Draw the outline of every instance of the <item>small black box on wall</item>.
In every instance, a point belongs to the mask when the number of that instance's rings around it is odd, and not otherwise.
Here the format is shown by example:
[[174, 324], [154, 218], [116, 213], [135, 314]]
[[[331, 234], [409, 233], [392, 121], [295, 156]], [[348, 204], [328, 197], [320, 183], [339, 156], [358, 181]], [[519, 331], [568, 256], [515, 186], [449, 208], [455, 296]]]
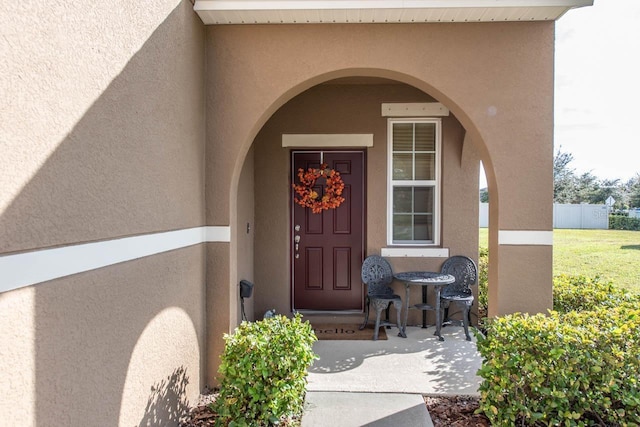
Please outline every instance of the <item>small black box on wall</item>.
[[251, 297], [254, 284], [246, 280], [241, 280], [240, 283], [240, 297], [243, 298], [249, 298]]

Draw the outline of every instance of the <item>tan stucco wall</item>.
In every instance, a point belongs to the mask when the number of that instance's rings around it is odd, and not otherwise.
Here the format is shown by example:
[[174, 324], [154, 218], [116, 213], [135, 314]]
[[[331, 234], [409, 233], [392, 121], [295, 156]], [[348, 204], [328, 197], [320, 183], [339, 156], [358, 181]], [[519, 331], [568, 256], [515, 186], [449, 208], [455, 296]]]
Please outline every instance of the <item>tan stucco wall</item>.
[[86, 9], [65, 1], [37, 1], [28, 8], [18, 2], [9, 2], [2, 13], [12, 18], [3, 20], [2, 30], [8, 51], [0, 65], [0, 89], [4, 105], [0, 112], [0, 253], [16, 251], [203, 225], [203, 187], [204, 89], [203, 26], [187, 0], [154, 1], [153, 11], [146, 4], [123, 1], [92, 5], [90, 20]]
[[[17, 252], [204, 225], [204, 29], [189, 1], [165, 0], [147, 4], [119, 0], [83, 7], [67, 1], [4, 2], [0, 23], [0, 91], [3, 101], [0, 110], [0, 256]], [[175, 425], [187, 399], [194, 401], [203, 383], [205, 336], [204, 308], [205, 288], [205, 245], [198, 245], [11, 291], [0, 293], [0, 379], [2, 424], [27, 426], [68, 425]]]
[[2, 369], [0, 388], [4, 394], [0, 407], [4, 425], [39, 426], [176, 425], [188, 401], [194, 403], [201, 386], [201, 367], [204, 361], [204, 287], [204, 248], [202, 245], [89, 272], [6, 293], [0, 294], [0, 365]]
[[[516, 178], [524, 172], [533, 174], [542, 169], [542, 187], [551, 185], [551, 170], [545, 171], [552, 159], [553, 29], [553, 22], [525, 23], [406, 25], [344, 25], [216, 26], [207, 28], [207, 71], [210, 81], [208, 88], [208, 182], [216, 178], [220, 185], [207, 187], [208, 200], [237, 181], [242, 159], [260, 128], [279, 107], [303, 90], [334, 77], [361, 75], [388, 77], [408, 83], [426, 92], [450, 108], [477, 144], [487, 167], [491, 170], [489, 180], [500, 180], [501, 190], [518, 208], [501, 210], [501, 228], [506, 229], [547, 229], [551, 208], [546, 206], [550, 196], [544, 192], [532, 191], [535, 184], [520, 183]], [[224, 196], [220, 202], [207, 207], [207, 219], [211, 224], [228, 222], [231, 211]], [[528, 208], [540, 215], [528, 215]]]
[[[254, 182], [255, 176], [254, 155], [255, 151], [252, 147], [245, 160], [239, 182], [237, 195], [238, 203], [238, 216], [236, 232], [236, 237], [234, 241], [237, 246], [237, 274], [238, 282], [243, 279], [254, 282], [254, 244], [256, 223], [255, 222], [255, 205], [254, 194], [255, 186]], [[255, 320], [253, 315], [255, 296], [244, 300], [245, 308], [245, 313], [249, 321]], [[232, 304], [238, 307], [236, 318], [238, 324], [242, 319], [241, 304], [238, 287], [232, 297]]]
[[[512, 247], [498, 247], [497, 230], [552, 230], [552, 212], [553, 52], [554, 22], [518, 22], [514, 23], [484, 23], [390, 25], [287, 25], [213, 26], [207, 28], [207, 182], [206, 191], [207, 207], [206, 220], [211, 225], [236, 224], [235, 193], [244, 157], [261, 128], [280, 107], [305, 90], [330, 79], [358, 75], [390, 78], [409, 84], [427, 93], [450, 109], [466, 132], [465, 136], [485, 165], [492, 199], [490, 240], [491, 250], [490, 280], [494, 287], [489, 303], [493, 314], [509, 313], [523, 306], [530, 312], [546, 311], [552, 283], [541, 282], [535, 271], [551, 272], [549, 257], [535, 257], [536, 265], [526, 271], [516, 271], [507, 264]], [[235, 277], [210, 278], [210, 288], [235, 286]], [[229, 328], [209, 322], [210, 335], [217, 336]], [[457, 241], [455, 231], [444, 229], [443, 236]], [[287, 259], [275, 259], [278, 268], [288, 269]], [[273, 195], [273, 202], [282, 205], [281, 195]], [[495, 298], [503, 292], [511, 295], [511, 299]], [[262, 308], [273, 303], [266, 298]], [[541, 297], [527, 296], [525, 290]], [[476, 206], [465, 213], [478, 212]], [[232, 320], [228, 313], [219, 316]]]

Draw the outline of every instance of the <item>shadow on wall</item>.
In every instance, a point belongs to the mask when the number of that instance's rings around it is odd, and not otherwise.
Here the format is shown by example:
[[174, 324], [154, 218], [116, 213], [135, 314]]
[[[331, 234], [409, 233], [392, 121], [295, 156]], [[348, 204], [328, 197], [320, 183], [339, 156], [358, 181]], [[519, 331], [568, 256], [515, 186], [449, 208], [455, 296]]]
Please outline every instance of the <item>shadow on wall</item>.
[[181, 422], [186, 421], [189, 410], [189, 403], [185, 397], [187, 385], [189, 384], [189, 379], [186, 373], [186, 368], [182, 367], [177, 369], [165, 380], [160, 381], [151, 388], [151, 394], [145, 409], [145, 414], [139, 424], [140, 427], [146, 426], [151, 427], [158, 426], [175, 425]]
[[[0, 213], [0, 253], [106, 239], [120, 236], [200, 226], [204, 223], [203, 183], [204, 117], [204, 28], [187, 1], [179, 2], [97, 99], [6, 209]], [[196, 388], [203, 377], [196, 362], [181, 364], [185, 358], [203, 360], [204, 300], [204, 247], [200, 245], [34, 285], [32, 294], [18, 289], [7, 298], [23, 299], [15, 306], [33, 304], [33, 312], [26, 315], [16, 309], [15, 315], [33, 323], [33, 351], [21, 357], [33, 364], [21, 377], [19, 387], [33, 387], [32, 401], [14, 403], [26, 413], [33, 413], [34, 425], [117, 426], [130, 360], [140, 336], [154, 317], [168, 307], [179, 307], [191, 318], [198, 340], [187, 348], [170, 343], [171, 329], [155, 338], [167, 356], [163, 366], [150, 363], [133, 373], [133, 384], [148, 384], [147, 377], [160, 378], [173, 369], [177, 370], [153, 390], [141, 425], [172, 425], [184, 408], [184, 392], [188, 383], [184, 366], [189, 366]], [[22, 360], [0, 360], [0, 373], [20, 368]], [[140, 420], [146, 396], [142, 394], [140, 404], [128, 414]], [[45, 114], [56, 114], [34, 100], [33, 107]], [[26, 334], [17, 331], [10, 339], [24, 342]], [[88, 46], [92, 49], [106, 49], [118, 49], [122, 46]]]
[[[37, 286], [35, 310], [35, 397], [36, 425], [102, 426], [113, 425], [131, 426], [138, 422], [165, 416], [167, 422], [154, 425], [177, 426], [173, 421], [188, 399], [197, 396], [202, 379], [201, 364], [204, 345], [204, 278], [201, 265], [204, 261], [204, 248], [200, 245], [80, 274]], [[192, 375], [187, 382], [186, 368]]]
[[[204, 132], [204, 58], [204, 28], [195, 14], [189, 1], [182, 1], [155, 30], [75, 125], [66, 116], [58, 119], [72, 128], [7, 208], [0, 213], [0, 253], [11, 252], [200, 226], [204, 224], [203, 178]], [[55, 114], [33, 100], [33, 108], [42, 112], [42, 121], [55, 120]], [[82, 59], [59, 59], [59, 62]], [[39, 146], [22, 148], [38, 150]]]

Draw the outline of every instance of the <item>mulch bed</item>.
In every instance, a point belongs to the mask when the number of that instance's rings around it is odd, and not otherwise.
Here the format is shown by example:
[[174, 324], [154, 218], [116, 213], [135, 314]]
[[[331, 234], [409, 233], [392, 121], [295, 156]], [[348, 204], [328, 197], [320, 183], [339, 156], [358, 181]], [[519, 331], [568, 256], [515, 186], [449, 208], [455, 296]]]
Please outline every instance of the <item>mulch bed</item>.
[[209, 405], [216, 400], [217, 394], [211, 391], [205, 390], [205, 393], [201, 395], [196, 405], [191, 410], [186, 420], [180, 423], [180, 427], [207, 427], [214, 426], [217, 415], [215, 412], [210, 409]]
[[490, 427], [491, 425], [487, 417], [481, 414], [474, 414], [479, 405], [479, 398], [467, 396], [451, 396], [449, 397], [425, 397], [425, 401], [426, 405], [435, 427]]
[[[478, 398], [467, 396], [452, 396], [448, 397], [425, 397], [425, 403], [433, 421], [434, 427], [491, 427], [489, 420], [483, 415], [474, 413], [478, 406]], [[209, 427], [214, 425], [217, 415], [209, 408], [208, 404], [215, 400], [215, 394], [202, 395], [200, 400], [196, 406], [192, 409], [187, 420], [180, 424], [181, 427]]]

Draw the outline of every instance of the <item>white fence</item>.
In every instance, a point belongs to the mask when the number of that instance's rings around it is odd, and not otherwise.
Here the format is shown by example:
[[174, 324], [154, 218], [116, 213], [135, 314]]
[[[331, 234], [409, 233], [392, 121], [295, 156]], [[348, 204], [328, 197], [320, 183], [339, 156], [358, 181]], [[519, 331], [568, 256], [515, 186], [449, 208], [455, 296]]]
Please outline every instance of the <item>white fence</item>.
[[480, 228], [484, 228], [488, 227], [489, 221], [489, 203], [482, 203], [481, 201], [479, 209], [479, 226]]
[[[608, 209], [606, 205], [580, 204], [553, 204], [553, 228], [590, 229], [608, 229]], [[488, 203], [480, 203], [479, 216], [479, 221], [480, 227], [488, 227], [489, 219], [489, 214]]]

